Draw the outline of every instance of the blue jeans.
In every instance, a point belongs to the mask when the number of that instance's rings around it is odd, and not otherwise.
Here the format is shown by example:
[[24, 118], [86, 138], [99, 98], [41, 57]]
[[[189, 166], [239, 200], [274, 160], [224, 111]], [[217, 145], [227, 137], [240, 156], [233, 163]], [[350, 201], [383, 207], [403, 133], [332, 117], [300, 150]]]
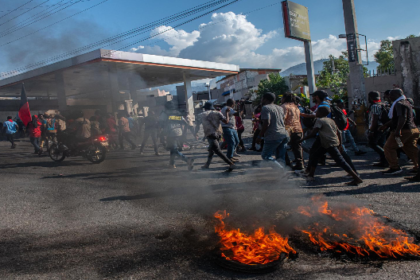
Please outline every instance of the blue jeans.
[[35, 152], [39, 152], [40, 150], [40, 137], [36, 138], [32, 137], [30, 137], [30, 141], [33, 146], [34, 146]]
[[348, 140], [352, 147], [355, 152], [358, 152], [359, 150], [351, 133], [350, 130], [345, 130], [347, 131], [342, 131], [343, 144]]
[[174, 165], [175, 163], [175, 158], [177, 157], [181, 159], [182, 161], [187, 162], [187, 158], [180, 152], [178, 146], [179, 148], [180, 139], [182, 137], [173, 137], [173, 136], [167, 138], [167, 147], [170, 151], [170, 165]]
[[227, 158], [232, 159], [230, 158], [234, 157], [234, 152], [235, 152], [237, 147], [239, 144], [239, 138], [236, 130], [231, 128], [223, 128], [223, 133], [224, 139], [226, 142], [228, 146], [227, 149], [227, 155], [226, 153]]
[[[285, 163], [285, 159], [287, 150], [286, 151], [286, 146], [289, 141], [289, 137], [287, 137], [277, 140], [265, 140], [262, 155], [263, 160], [268, 161], [274, 164], [276, 167], [283, 168], [282, 164], [280, 163]], [[274, 154], [276, 157], [276, 161], [273, 157]]]

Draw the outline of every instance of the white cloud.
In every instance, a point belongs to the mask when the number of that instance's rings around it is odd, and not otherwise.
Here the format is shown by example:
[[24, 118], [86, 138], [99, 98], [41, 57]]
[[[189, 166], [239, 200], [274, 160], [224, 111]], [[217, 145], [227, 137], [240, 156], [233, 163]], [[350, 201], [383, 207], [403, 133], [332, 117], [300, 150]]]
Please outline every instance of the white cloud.
[[[274, 30], [264, 34], [261, 29], [257, 29], [244, 15], [236, 14], [232, 12], [225, 13], [216, 13], [212, 15], [210, 22], [199, 25], [199, 31], [195, 30], [190, 33], [183, 30], [174, 30], [169, 26], [162, 26], [152, 31], [151, 35], [162, 33], [155, 38], [164, 40], [170, 47], [168, 51], [158, 46], [140, 46], [131, 50], [138, 52], [181, 57], [195, 59], [238, 64], [243, 67], [276, 68], [286, 69], [290, 67], [305, 61], [304, 50], [303, 43], [297, 42], [299, 45], [282, 49], [276, 48], [269, 54], [259, 54], [257, 50], [278, 34], [278, 32]], [[315, 60], [326, 58], [331, 54], [337, 57], [343, 52], [347, 50], [346, 40], [329, 34], [328, 38], [318, 40], [312, 42], [313, 54]], [[380, 43], [373, 41], [369, 41], [368, 45], [371, 61], [373, 58], [373, 54], [380, 48]], [[397, 37], [388, 39], [397, 39]]]

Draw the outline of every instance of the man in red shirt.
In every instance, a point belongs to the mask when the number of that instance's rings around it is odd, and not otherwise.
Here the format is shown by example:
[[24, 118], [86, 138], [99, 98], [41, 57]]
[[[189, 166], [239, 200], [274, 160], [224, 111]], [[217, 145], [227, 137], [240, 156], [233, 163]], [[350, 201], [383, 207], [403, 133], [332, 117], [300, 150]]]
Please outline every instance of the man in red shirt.
[[41, 133], [42, 122], [41, 121], [36, 114], [32, 116], [32, 121], [28, 123], [27, 128], [29, 132], [30, 140], [35, 150], [35, 154], [41, 154], [42, 152], [42, 148], [40, 147]]
[[343, 100], [339, 100], [338, 102], [337, 100], [337, 106], [342, 110], [344, 114], [347, 118], [347, 124], [346, 128], [344, 128], [342, 132], [343, 144], [343, 148], [345, 148], [344, 145], [347, 139], [349, 141], [355, 153], [355, 155], [359, 156], [360, 155], [366, 154], [366, 152], [360, 150], [357, 146], [349, 128], [350, 126], [350, 122], [354, 125], [356, 126], [357, 124], [352, 119], [347, 116], [347, 113], [345, 109], [344, 108], [344, 102]]

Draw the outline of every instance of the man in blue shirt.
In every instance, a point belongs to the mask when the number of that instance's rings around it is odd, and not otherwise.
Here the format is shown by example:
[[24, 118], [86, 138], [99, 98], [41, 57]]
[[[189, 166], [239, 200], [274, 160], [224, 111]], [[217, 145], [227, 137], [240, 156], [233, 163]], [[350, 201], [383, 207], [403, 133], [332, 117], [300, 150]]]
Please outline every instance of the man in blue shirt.
[[18, 124], [14, 121], [13, 121], [11, 116], [7, 116], [7, 121], [3, 124], [6, 136], [8, 141], [10, 141], [12, 145], [11, 148], [14, 149], [16, 148], [16, 144], [14, 142], [14, 136], [17, 131], [19, 127]]

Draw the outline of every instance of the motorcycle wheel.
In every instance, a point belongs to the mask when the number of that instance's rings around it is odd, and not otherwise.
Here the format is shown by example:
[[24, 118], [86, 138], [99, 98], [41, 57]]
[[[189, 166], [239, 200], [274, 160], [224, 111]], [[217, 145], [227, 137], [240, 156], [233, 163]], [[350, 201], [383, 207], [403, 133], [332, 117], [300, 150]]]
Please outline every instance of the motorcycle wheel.
[[49, 149], [49, 155], [52, 160], [56, 162], [62, 162], [65, 158], [66, 157], [64, 151], [61, 151], [58, 144], [52, 144]]
[[98, 164], [104, 161], [106, 157], [106, 152], [107, 152], [106, 148], [101, 145], [93, 145], [89, 147], [86, 154], [86, 158], [92, 163], [94, 164]]

